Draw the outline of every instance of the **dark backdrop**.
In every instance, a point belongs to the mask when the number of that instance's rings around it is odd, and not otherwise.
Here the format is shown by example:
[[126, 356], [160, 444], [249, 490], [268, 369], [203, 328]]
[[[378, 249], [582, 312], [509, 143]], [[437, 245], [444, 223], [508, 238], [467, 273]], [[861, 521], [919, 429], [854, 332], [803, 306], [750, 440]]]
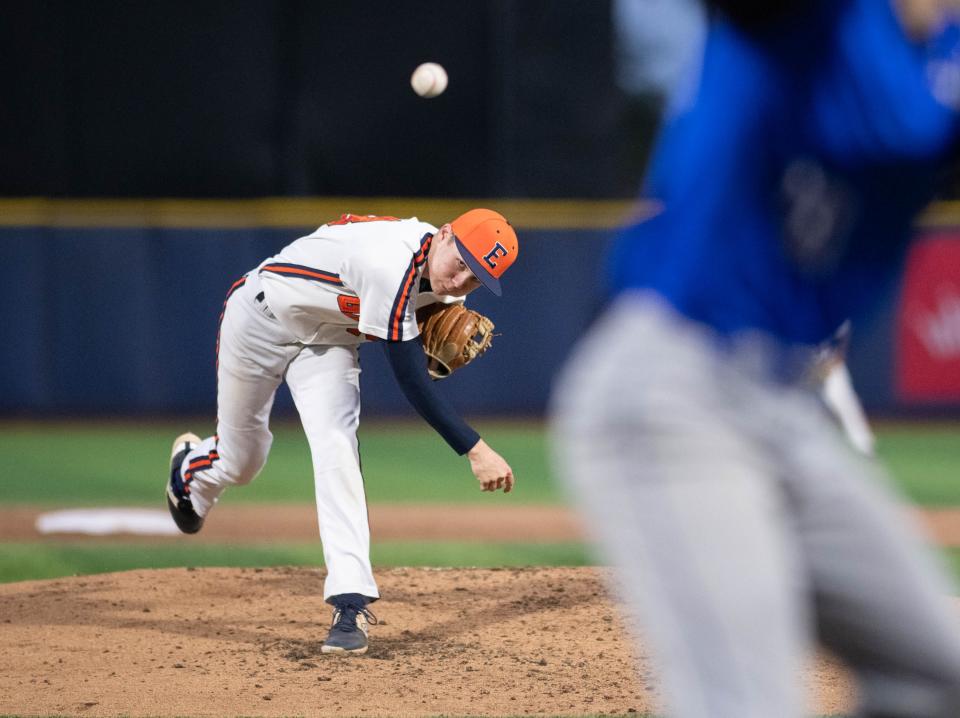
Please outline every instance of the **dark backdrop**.
[[[603, 0], [366, 0], [362, 2], [289, 0], [212, 0], [124, 2], [97, 0], [23, 0], [1, 3], [0, 42], [0, 196], [237, 197], [280, 195], [605, 197], [633, 195], [636, 173], [622, 166], [621, 98], [613, 80], [613, 46], [609, 2]], [[408, 86], [413, 67], [426, 60], [441, 62], [450, 72], [449, 90], [439, 98], [422, 100]]]

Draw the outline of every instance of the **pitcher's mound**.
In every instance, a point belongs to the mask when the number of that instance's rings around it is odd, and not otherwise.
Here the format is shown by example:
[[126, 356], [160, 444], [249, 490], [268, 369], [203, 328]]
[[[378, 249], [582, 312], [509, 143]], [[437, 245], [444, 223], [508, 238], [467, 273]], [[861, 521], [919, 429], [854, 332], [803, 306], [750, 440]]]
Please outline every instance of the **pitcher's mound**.
[[[643, 651], [634, 649], [615, 605], [608, 598], [599, 568], [571, 568], [482, 570], [383, 569], [376, 574], [384, 598], [370, 607], [381, 622], [372, 628], [369, 654], [347, 658], [320, 654], [331, 611], [322, 601], [323, 572], [303, 568], [146, 570], [75, 578], [0, 585], [0, 714], [116, 716], [407, 716], [562, 715], [643, 713], [658, 708], [658, 688]], [[809, 673], [812, 707], [818, 714], [835, 714], [849, 708], [849, 686], [835, 668], [821, 661]]]

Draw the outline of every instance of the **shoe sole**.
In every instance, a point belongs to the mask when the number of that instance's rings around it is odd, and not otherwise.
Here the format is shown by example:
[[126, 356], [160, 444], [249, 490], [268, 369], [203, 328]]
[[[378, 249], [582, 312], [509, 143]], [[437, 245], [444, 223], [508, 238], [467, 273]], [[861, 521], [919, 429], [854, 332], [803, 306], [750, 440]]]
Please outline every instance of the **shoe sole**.
[[177, 506], [177, 502], [173, 501], [168, 492], [167, 497], [168, 510], [174, 522], [181, 533], [190, 535], [198, 533], [202, 529], [203, 523], [202, 519], [199, 524], [186, 523], [181, 519], [176, 518], [179, 513]]
[[328, 646], [325, 645], [321, 647], [321, 653], [335, 655], [361, 655], [366, 653], [368, 649], [368, 645], [358, 649], [348, 650], [340, 647]]

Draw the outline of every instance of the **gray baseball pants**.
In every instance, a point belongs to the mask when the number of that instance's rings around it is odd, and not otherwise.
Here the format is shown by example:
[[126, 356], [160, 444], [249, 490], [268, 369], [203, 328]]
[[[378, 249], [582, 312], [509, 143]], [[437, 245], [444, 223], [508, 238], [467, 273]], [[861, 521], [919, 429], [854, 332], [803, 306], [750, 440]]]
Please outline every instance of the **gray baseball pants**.
[[658, 658], [671, 715], [686, 718], [791, 718], [802, 715], [806, 702], [801, 673], [816, 639], [842, 658], [859, 679], [861, 715], [880, 718], [944, 718], [960, 716], [960, 616], [948, 597], [952, 590], [933, 550], [925, 544], [878, 468], [850, 449], [810, 392], [766, 378], [780, 374], [793, 359], [761, 339], [722, 344], [711, 332], [680, 317], [653, 296], [639, 293], [620, 298], [581, 342], [555, 388], [552, 430], [555, 464], [583, 512], [604, 557], [616, 568], [617, 586]]

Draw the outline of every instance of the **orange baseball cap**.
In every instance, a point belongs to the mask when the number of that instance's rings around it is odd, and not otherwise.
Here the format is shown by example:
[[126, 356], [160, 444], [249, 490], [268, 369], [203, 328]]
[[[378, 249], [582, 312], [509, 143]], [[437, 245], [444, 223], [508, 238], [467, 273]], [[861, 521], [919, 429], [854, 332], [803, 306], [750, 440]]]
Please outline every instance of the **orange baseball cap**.
[[484, 286], [498, 296], [502, 295], [500, 277], [516, 260], [518, 252], [518, 240], [514, 229], [502, 215], [492, 210], [478, 208], [467, 212], [451, 222], [457, 247], [463, 260]]

